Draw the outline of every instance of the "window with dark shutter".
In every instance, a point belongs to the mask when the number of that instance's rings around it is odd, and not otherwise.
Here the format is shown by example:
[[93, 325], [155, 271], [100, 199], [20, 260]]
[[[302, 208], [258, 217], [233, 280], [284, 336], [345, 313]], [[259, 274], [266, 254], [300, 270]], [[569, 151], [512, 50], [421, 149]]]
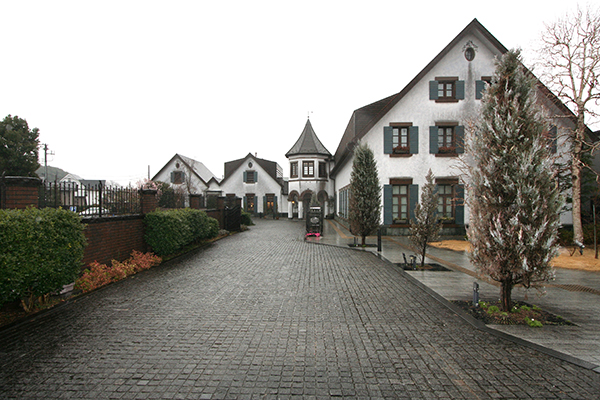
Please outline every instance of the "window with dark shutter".
[[437, 102], [456, 102], [464, 99], [465, 87], [465, 82], [458, 80], [458, 77], [436, 77], [434, 81], [430, 81], [430, 85], [429, 89], [430, 95], [430, 100], [434, 100]]

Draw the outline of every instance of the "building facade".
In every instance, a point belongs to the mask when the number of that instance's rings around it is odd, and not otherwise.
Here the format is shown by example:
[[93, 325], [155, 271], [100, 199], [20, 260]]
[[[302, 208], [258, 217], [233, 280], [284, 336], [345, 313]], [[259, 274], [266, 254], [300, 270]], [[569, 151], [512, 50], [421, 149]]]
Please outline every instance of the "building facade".
[[[438, 212], [444, 223], [443, 234], [464, 234], [470, 211], [465, 203], [465, 185], [469, 176], [464, 176], [465, 148], [464, 144], [466, 127], [475, 120], [481, 105], [482, 94], [495, 71], [494, 59], [508, 51], [477, 20], [473, 21], [456, 37], [400, 92], [354, 111], [334, 156], [335, 164], [330, 175], [335, 181], [338, 219], [345, 220], [348, 216], [349, 188], [354, 146], [359, 142], [366, 143], [375, 153], [382, 190], [382, 220], [385, 235], [406, 235], [428, 171], [432, 169], [439, 196]], [[552, 127], [548, 135], [553, 137], [553, 152], [564, 161], [568, 158], [568, 146], [561, 132], [574, 127], [570, 118], [554, 118], [551, 122]], [[538, 89], [538, 100], [549, 116], [564, 115], [568, 110], [540, 83]], [[561, 223], [566, 224], [573, 223], [569, 212], [561, 214]]]

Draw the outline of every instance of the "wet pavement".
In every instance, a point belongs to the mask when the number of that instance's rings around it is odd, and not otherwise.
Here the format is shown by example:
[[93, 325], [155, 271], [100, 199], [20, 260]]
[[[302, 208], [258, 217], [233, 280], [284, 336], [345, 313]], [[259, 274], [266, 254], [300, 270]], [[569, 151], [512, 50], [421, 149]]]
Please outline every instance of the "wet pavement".
[[597, 398], [600, 392], [600, 373], [476, 328], [455, 313], [437, 295], [396, 266], [367, 252], [351, 250], [342, 246], [321, 246], [304, 242], [304, 222], [259, 220], [250, 230], [221, 240], [210, 246], [89, 294], [0, 332], [0, 398], [37, 399], [79, 398], [88, 399], [306, 399], [345, 398], [368, 399], [391, 398], [398, 399]]
[[[520, 300], [537, 305], [576, 324], [576, 326], [545, 326], [541, 329], [533, 329], [528, 326], [506, 325], [489, 325], [488, 327], [544, 347], [581, 360], [591, 368], [600, 372], [600, 336], [600, 272], [593, 272], [556, 268], [556, 278], [541, 291], [534, 289], [527, 290], [518, 287], [513, 290], [513, 300]], [[408, 274], [447, 300], [473, 300], [473, 282], [479, 283], [480, 299], [487, 301], [495, 301], [499, 299], [500, 291], [498, 286], [494, 286], [484, 279], [480, 279], [470, 262], [467, 253], [437, 248], [430, 246], [427, 251], [429, 256], [425, 261], [443, 265], [451, 270], [447, 272], [423, 271], [407, 271]], [[382, 250], [379, 254], [391, 263], [404, 263], [403, 252], [409, 260], [412, 251], [407, 237], [394, 237], [382, 237]], [[342, 225], [333, 221], [326, 221], [324, 236], [318, 239], [308, 239], [315, 242], [345, 246], [354, 243], [354, 238]], [[368, 237], [367, 244], [377, 244], [377, 237]], [[371, 247], [366, 250], [378, 253], [376, 248]]]

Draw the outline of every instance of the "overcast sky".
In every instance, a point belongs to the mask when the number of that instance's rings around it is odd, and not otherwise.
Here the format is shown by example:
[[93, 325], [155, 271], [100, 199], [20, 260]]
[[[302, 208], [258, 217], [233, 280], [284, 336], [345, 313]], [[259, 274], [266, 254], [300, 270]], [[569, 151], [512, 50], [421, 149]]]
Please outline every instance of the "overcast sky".
[[334, 154], [353, 110], [398, 92], [446, 46], [475, 17], [507, 48], [522, 47], [527, 63], [545, 24], [576, 8], [577, 2], [568, 0], [440, 1], [305, 1], [148, 1], [54, 1], [0, 0], [0, 119], [9, 114], [26, 119], [31, 128], [40, 128], [40, 140], [54, 152], [49, 164], [89, 179], [108, 179], [127, 184], [155, 174], [176, 152], [203, 162], [218, 178], [223, 175], [223, 163], [253, 153], [282, 165], [286, 177], [289, 173], [285, 153], [292, 147], [302, 131], [309, 113], [312, 125], [324, 145]]

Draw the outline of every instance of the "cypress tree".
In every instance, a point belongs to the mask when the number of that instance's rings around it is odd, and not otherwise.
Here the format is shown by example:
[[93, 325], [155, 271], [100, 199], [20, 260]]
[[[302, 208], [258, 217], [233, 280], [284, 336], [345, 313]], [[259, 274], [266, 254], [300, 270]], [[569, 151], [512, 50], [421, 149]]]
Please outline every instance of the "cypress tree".
[[377, 229], [380, 223], [381, 205], [381, 189], [378, 176], [377, 165], [372, 150], [365, 144], [359, 144], [354, 151], [354, 157], [352, 171], [351, 173], [349, 215], [351, 230], [354, 234], [361, 236], [363, 247], [365, 244], [365, 237]]
[[520, 284], [527, 288], [538, 282], [548, 281], [554, 276], [550, 263], [557, 253], [557, 235], [559, 224], [559, 214], [563, 203], [559, 191], [547, 140], [543, 135], [549, 128], [536, 102], [534, 77], [524, 71], [519, 50], [510, 50], [496, 62], [496, 71], [491, 84], [483, 97], [481, 114], [473, 130], [471, 150], [472, 162], [470, 166], [470, 223], [468, 234], [473, 250], [470, 255], [472, 261], [479, 270], [501, 284], [501, 302], [503, 311], [509, 311], [512, 305], [511, 293], [514, 286]]

